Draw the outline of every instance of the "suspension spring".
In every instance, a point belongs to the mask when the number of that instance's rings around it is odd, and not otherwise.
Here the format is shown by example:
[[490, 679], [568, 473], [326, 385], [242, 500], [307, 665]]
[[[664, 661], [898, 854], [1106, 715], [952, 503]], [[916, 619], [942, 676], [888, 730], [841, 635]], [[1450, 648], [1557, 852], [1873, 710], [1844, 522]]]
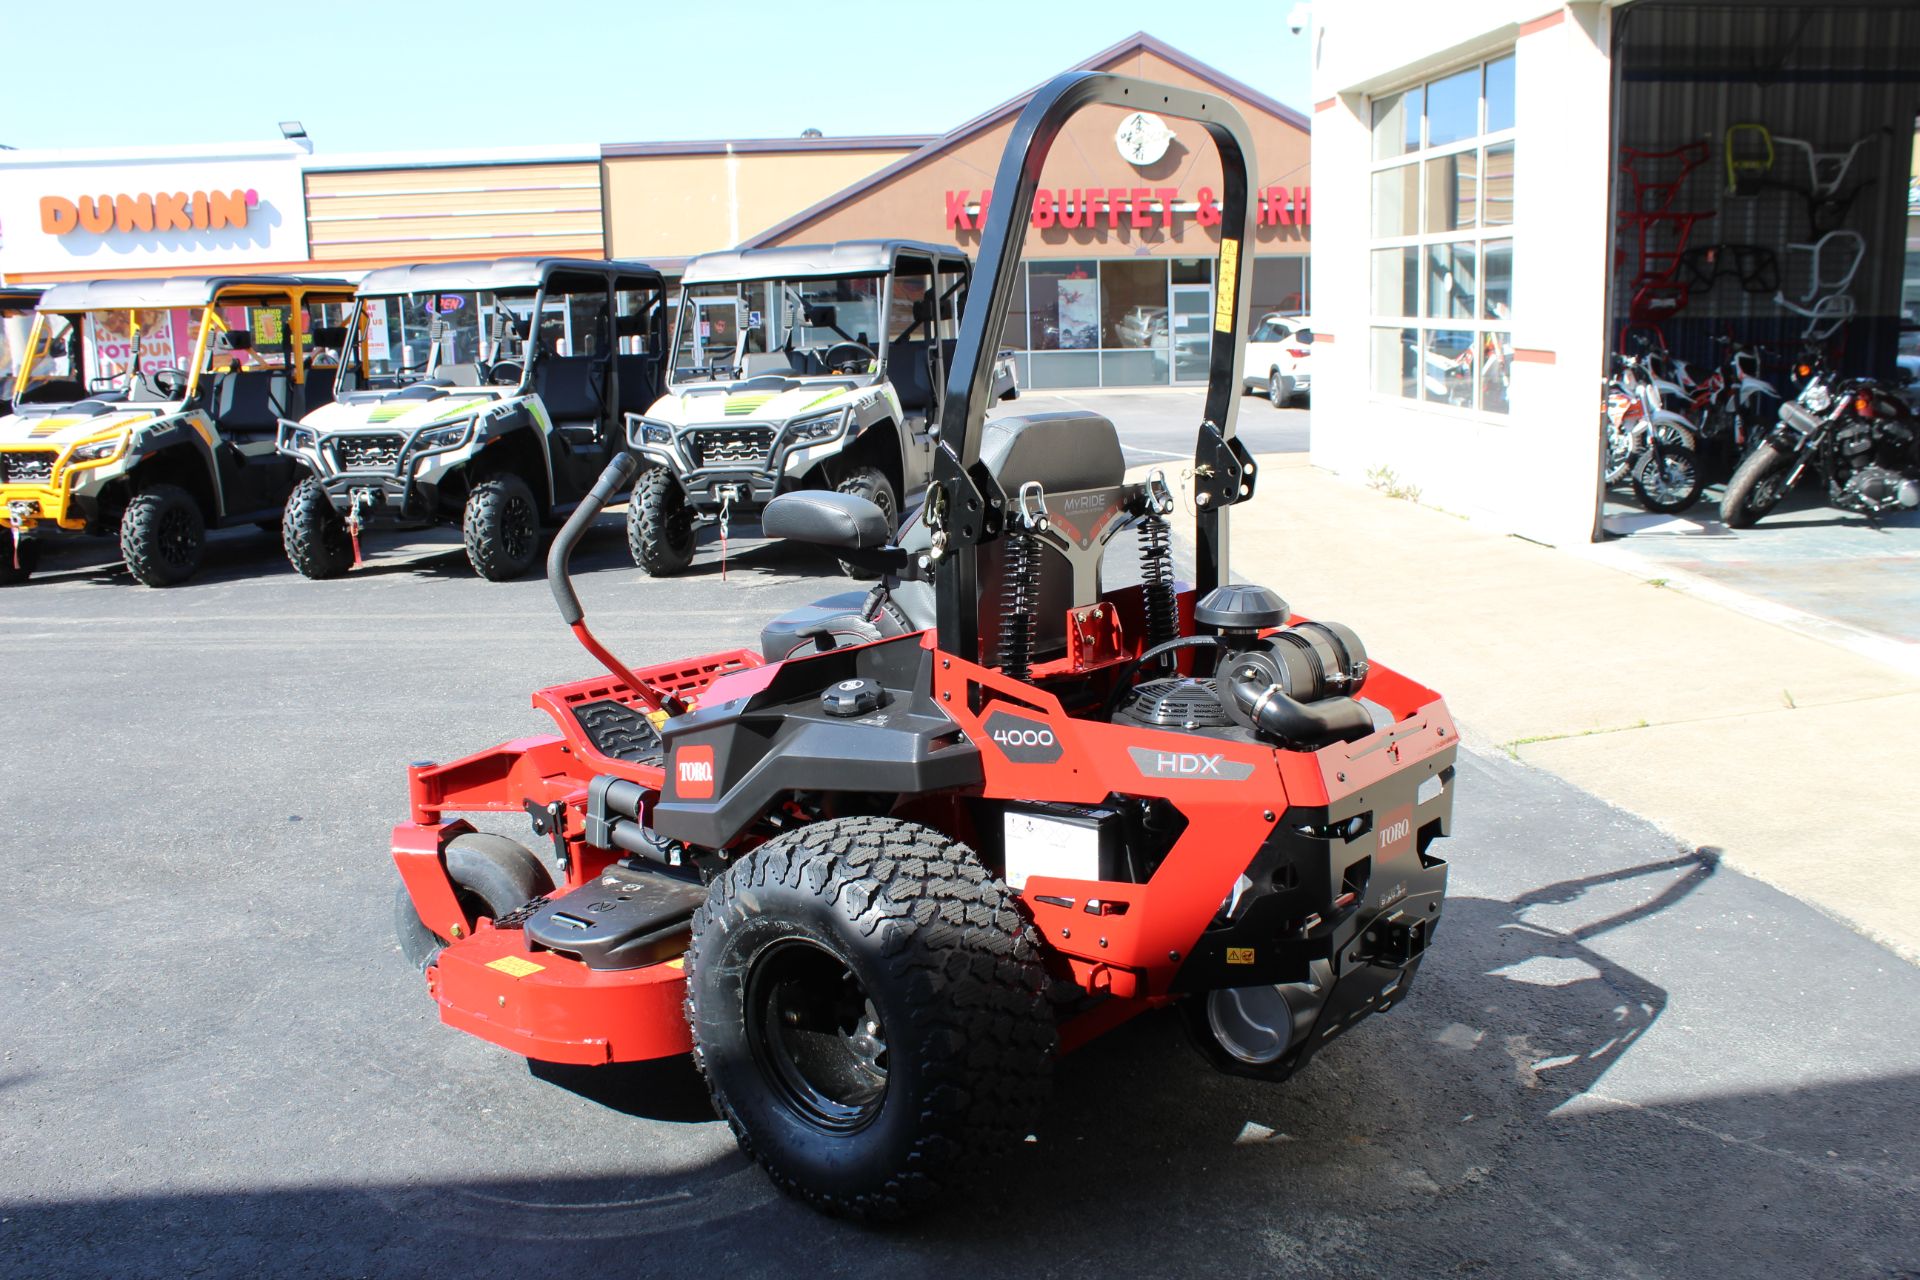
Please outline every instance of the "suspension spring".
[[1002, 589], [1002, 610], [1000, 622], [999, 666], [1005, 675], [1024, 682], [1031, 679], [1035, 611], [1038, 607], [1042, 566], [1039, 532], [1047, 527], [1043, 491], [1037, 481], [1028, 481], [1021, 489], [1019, 505], [1004, 537], [1006, 548]]
[[1008, 677], [1022, 681], [1030, 680], [1034, 624], [1034, 612], [1037, 607], [1041, 565], [1039, 541], [1030, 530], [1016, 528], [1007, 532], [1000, 625], [999, 666]]
[[1154, 510], [1140, 520], [1138, 539], [1147, 633], [1147, 647], [1163, 644], [1179, 637], [1179, 620], [1172, 559], [1170, 527], [1163, 515]]

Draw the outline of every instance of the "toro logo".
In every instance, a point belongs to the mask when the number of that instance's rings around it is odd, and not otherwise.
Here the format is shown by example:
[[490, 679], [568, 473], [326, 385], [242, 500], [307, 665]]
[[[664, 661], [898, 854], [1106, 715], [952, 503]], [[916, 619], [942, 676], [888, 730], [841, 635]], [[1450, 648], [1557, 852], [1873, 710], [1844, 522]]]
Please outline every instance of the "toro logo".
[[984, 727], [991, 740], [1008, 759], [1017, 763], [1052, 763], [1062, 758], [1063, 749], [1051, 727], [1045, 722], [1011, 714], [1004, 711], [995, 711], [984, 721]]
[[1383, 861], [1404, 853], [1412, 847], [1412, 805], [1404, 805], [1381, 817], [1377, 830], [1377, 856]]
[[681, 799], [706, 799], [713, 797], [715, 784], [714, 750], [711, 746], [689, 746], [678, 749], [674, 755], [676, 796]]

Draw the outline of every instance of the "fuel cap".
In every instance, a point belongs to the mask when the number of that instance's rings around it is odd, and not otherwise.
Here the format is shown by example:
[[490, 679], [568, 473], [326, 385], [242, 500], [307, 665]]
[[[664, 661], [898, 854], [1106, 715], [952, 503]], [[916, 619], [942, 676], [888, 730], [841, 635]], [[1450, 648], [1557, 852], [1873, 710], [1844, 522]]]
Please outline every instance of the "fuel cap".
[[854, 717], [876, 710], [882, 702], [882, 690], [875, 680], [865, 678], [855, 678], [841, 681], [829, 687], [821, 694], [821, 703], [827, 714], [838, 717]]

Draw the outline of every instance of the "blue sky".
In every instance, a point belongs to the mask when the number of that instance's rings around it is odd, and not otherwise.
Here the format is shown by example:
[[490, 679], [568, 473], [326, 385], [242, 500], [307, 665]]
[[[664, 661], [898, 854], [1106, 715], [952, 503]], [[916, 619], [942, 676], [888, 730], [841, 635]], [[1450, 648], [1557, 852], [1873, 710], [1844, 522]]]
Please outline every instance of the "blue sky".
[[[831, 135], [941, 132], [1141, 29], [1302, 111], [1308, 107], [1307, 42], [1285, 28], [1294, 0], [1161, 6], [989, 0], [943, 4], [873, 0], [861, 5], [814, 0], [587, 3], [574, 0], [311, 1], [195, 8], [92, 0], [80, 22], [68, 6], [6, 3], [5, 63], [12, 68], [57, 67], [59, 87], [8, 95], [0, 109], [0, 144], [26, 148], [174, 145], [277, 138], [280, 119], [301, 120], [321, 152], [785, 136], [813, 126]], [[104, 55], [97, 77], [82, 70]]]

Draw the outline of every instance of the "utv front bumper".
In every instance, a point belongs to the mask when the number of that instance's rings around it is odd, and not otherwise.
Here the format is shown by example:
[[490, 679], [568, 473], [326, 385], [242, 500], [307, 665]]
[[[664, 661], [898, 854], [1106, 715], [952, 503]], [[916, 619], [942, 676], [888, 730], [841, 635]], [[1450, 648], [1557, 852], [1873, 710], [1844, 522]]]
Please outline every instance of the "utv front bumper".
[[358, 520], [362, 528], [396, 527], [431, 523], [438, 509], [437, 487], [416, 473], [411, 437], [400, 433], [339, 433], [323, 436], [290, 421], [282, 419], [276, 441], [277, 452], [302, 462], [318, 483], [336, 512], [345, 518]]
[[59, 466], [57, 452], [7, 449], [0, 463], [0, 524], [24, 533], [46, 523], [71, 532], [100, 532], [100, 506], [95, 492], [80, 492], [79, 481], [91, 478], [88, 473], [96, 468]]
[[808, 474], [847, 447], [847, 436], [836, 436], [824, 441], [789, 441], [779, 427], [763, 423], [704, 425], [679, 429], [670, 441], [646, 440], [630, 431], [629, 438], [637, 452], [656, 465], [667, 468], [679, 478], [689, 506], [703, 515], [715, 515], [724, 508], [735, 514], [760, 510], [776, 495], [803, 486]]

